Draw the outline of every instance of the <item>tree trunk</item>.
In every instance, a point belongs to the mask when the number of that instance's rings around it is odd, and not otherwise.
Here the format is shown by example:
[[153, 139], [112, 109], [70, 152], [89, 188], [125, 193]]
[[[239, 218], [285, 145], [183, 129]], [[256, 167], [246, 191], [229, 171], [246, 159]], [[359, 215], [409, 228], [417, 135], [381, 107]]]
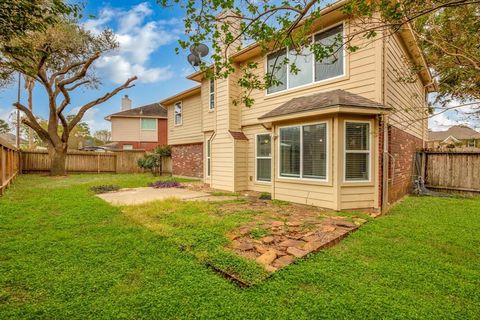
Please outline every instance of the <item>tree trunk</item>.
[[49, 154], [51, 162], [50, 175], [53, 176], [62, 176], [66, 175], [66, 166], [67, 148], [61, 147], [57, 148], [51, 147], [53, 148], [49, 148]]

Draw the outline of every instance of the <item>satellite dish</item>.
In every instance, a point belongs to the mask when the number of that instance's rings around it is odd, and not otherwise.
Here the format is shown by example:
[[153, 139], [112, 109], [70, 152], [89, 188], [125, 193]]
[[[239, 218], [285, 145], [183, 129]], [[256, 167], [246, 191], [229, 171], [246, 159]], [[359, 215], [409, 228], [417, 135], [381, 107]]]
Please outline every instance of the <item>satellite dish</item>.
[[201, 61], [200, 57], [192, 53], [188, 55], [187, 59], [190, 64], [194, 67], [199, 66]]
[[201, 58], [206, 56], [207, 55], [209, 51], [208, 46], [204, 45], [206, 44], [198, 43], [200, 44], [193, 44], [190, 48], [191, 53], [196, 56]]

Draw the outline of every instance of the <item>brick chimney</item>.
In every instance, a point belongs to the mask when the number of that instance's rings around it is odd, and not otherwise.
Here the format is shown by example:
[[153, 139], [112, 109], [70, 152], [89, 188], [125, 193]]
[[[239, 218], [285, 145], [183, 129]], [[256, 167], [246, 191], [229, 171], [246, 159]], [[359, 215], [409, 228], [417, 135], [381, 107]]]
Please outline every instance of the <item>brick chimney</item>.
[[133, 100], [129, 99], [128, 95], [126, 95], [122, 98], [121, 107], [121, 111], [123, 111], [130, 110], [132, 106], [132, 101]]

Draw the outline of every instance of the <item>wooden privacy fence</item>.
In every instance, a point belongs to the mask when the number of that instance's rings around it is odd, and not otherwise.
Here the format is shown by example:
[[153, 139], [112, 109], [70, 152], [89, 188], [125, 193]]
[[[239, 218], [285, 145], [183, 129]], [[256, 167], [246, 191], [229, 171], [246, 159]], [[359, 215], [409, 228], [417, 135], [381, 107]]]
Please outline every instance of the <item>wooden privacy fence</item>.
[[457, 151], [453, 152], [437, 151], [424, 151], [425, 161], [424, 168], [425, 179], [425, 183], [428, 188], [474, 192], [480, 192], [480, 151]]
[[[121, 150], [123, 151], [102, 152], [68, 151], [66, 162], [66, 168], [67, 172], [85, 172], [108, 173], [137, 173], [144, 172], [143, 169], [139, 168], [137, 163], [139, 159], [144, 157], [146, 151], [140, 150]], [[51, 163], [47, 151], [22, 151], [22, 172], [45, 172], [50, 170]], [[163, 173], [171, 173], [171, 158], [163, 158]]]
[[1, 138], [0, 139], [0, 195], [4, 193], [4, 191], [9, 185], [20, 171], [20, 153], [17, 148]]

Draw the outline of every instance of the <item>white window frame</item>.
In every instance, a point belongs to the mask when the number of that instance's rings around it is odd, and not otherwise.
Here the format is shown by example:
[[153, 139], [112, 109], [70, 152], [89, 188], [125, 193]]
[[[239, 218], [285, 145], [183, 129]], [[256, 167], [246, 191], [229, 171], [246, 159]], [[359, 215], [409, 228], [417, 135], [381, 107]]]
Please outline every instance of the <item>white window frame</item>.
[[[273, 143], [273, 138], [271, 133], [267, 132], [262, 132], [264, 133], [257, 133], [255, 136], [255, 181], [256, 183], [265, 184], [271, 184], [272, 179], [272, 175], [271, 173], [270, 180], [271, 181], [259, 180], [258, 179], [258, 159], [269, 159], [272, 166], [272, 155], [273, 149], [272, 151]], [[260, 135], [268, 135], [270, 138], [271, 148], [270, 157], [259, 157], [258, 154], [258, 147], [257, 142], [258, 144], [258, 136], [262, 136]]]
[[[329, 182], [330, 148], [330, 128], [329, 121], [317, 121], [317, 122], [297, 124], [296, 125], [280, 126], [277, 133], [278, 137], [277, 151], [278, 155], [277, 164], [277, 178], [279, 179], [307, 181], [322, 182], [322, 183]], [[303, 126], [312, 125], [316, 125], [319, 124], [326, 124], [326, 167], [325, 178], [307, 178], [303, 177]], [[281, 159], [281, 152], [280, 145], [281, 141], [280, 136], [280, 130], [283, 128], [290, 128], [293, 127], [301, 127], [300, 134], [300, 177], [293, 177], [281, 176], [281, 165], [280, 167]]]
[[210, 177], [211, 175], [211, 138], [207, 140], [206, 151], [206, 164], [207, 162], [206, 169], [206, 177]]
[[[467, 147], [471, 147], [475, 148], [476, 146], [476, 139], [468, 139], [467, 142]], [[471, 146], [471, 142], [473, 143]]]
[[[183, 121], [183, 105], [182, 101], [179, 101], [174, 104], [174, 124], [175, 126], [179, 126], [182, 125]], [[176, 108], [178, 104], [180, 107], [180, 123], [177, 123], [177, 115]]]
[[[209, 112], [213, 112], [215, 109], [215, 83], [214, 79], [210, 79], [209, 84]], [[212, 95], [213, 97], [213, 106], [212, 103]], [[212, 89], [212, 83], [213, 85], [213, 92]]]
[[140, 129], [143, 131], [157, 131], [158, 121], [155, 121], [155, 128], [153, 129], [143, 129], [142, 127], [142, 123], [144, 119], [151, 119], [156, 120], [156, 118], [149, 118], [143, 117], [141, 118], [140, 119]]
[[[343, 164], [343, 182], [351, 184], [360, 183], [370, 183], [372, 179], [372, 144], [373, 140], [372, 138], [373, 122], [369, 120], [350, 120], [346, 119], [348, 120], [344, 120], [343, 131], [344, 139], [344, 144], [343, 148], [344, 153]], [[347, 143], [346, 124], [348, 123], [366, 123], [369, 125], [368, 140], [368, 150], [347, 150]], [[355, 153], [368, 154], [368, 180], [347, 180], [346, 175], [346, 157], [347, 153]]]
[[[345, 20], [340, 22], [332, 25], [322, 29], [315, 33], [310, 36], [312, 43], [314, 43], [316, 35], [324, 32], [334, 28], [342, 24], [342, 35], [344, 40], [343, 45], [342, 51], [343, 55], [343, 73], [337, 76], [317, 81], [315, 81], [315, 70], [316, 60], [313, 56], [312, 63], [312, 81], [308, 83], [295, 87], [289, 88], [290, 63], [287, 64], [286, 79], [286, 89], [281, 90], [272, 93], [268, 93], [268, 88], [265, 89], [265, 96], [272, 96], [294, 90], [323, 83], [332, 81], [347, 76], [347, 50], [345, 49], [346, 29], [346, 24]], [[265, 55], [264, 60], [264, 72], [266, 76], [268, 73], [268, 56], [278, 51], [283, 50], [283, 48]], [[287, 47], [286, 54], [287, 60], [289, 57], [289, 51]]]
[[[122, 149], [123, 150], [132, 150], [134, 149], [132, 144], [123, 144]], [[128, 146], [131, 148], [126, 148], [124, 147]]]

